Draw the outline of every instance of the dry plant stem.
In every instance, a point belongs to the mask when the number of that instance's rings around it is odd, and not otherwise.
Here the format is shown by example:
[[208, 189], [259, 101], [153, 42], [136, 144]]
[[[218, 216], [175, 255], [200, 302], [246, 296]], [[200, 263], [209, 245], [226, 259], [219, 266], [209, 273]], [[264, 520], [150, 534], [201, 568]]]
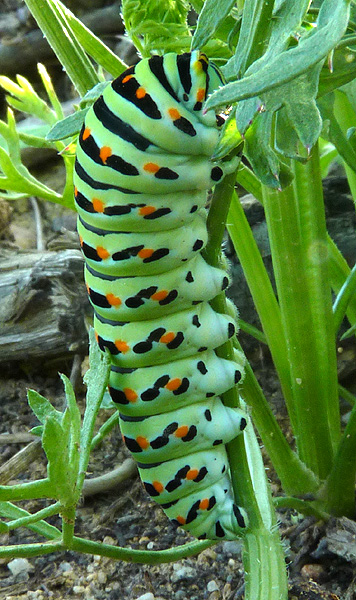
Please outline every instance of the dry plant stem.
[[82, 496], [86, 497], [105, 492], [117, 487], [128, 479], [137, 474], [137, 467], [135, 461], [129, 457], [117, 468], [101, 476], [85, 480], [82, 491]]
[[19, 474], [27, 470], [30, 464], [40, 456], [42, 452], [41, 439], [37, 439], [17, 453], [3, 465], [0, 468], [0, 484], [5, 485], [9, 481], [15, 478]]

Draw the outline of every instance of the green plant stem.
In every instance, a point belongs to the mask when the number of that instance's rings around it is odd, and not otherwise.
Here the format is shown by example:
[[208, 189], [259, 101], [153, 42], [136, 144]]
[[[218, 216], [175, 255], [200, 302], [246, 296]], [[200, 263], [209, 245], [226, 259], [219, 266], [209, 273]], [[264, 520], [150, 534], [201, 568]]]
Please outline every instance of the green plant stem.
[[[281, 481], [282, 487], [285, 493], [300, 495], [317, 491], [319, 484], [317, 479], [312, 471], [308, 470], [304, 464], [297, 455], [290, 447], [280, 428], [257, 380], [249, 363], [245, 364], [245, 374], [241, 388], [241, 392], [248, 405], [252, 410], [251, 417], [258, 431], [264, 445], [267, 453]], [[238, 342], [236, 342], [237, 349], [243, 350]]]
[[323, 502], [323, 504], [330, 513], [337, 516], [346, 516], [352, 519], [355, 519], [355, 490], [356, 468], [356, 404], [354, 404], [350, 414], [349, 419], [338, 447], [333, 466], [325, 485], [318, 496]]
[[336, 334], [339, 329], [343, 319], [347, 311], [347, 308], [352, 297], [355, 293], [356, 289], [356, 263], [347, 277], [336, 298], [333, 306], [335, 329]]
[[227, 228], [243, 270], [270, 349], [273, 361], [277, 371], [287, 405], [293, 430], [296, 425], [293, 400], [291, 392], [290, 372], [284, 335], [279, 307], [260, 253], [240, 202], [234, 192], [228, 217]]
[[53, 487], [47, 477], [46, 479], [31, 481], [10, 486], [0, 486], [0, 501], [9, 500], [13, 502], [14, 501], [43, 498], [50, 498], [53, 491]]
[[267, 340], [265, 334], [260, 330], [251, 324], [239, 318], [239, 324], [240, 330], [241, 330], [250, 335], [256, 339], [264, 344], [267, 344]]
[[306, 501], [298, 498], [292, 497], [275, 497], [274, 500], [274, 504], [277, 509], [293, 509], [304, 515], [309, 516], [313, 516], [317, 518], [327, 521], [330, 515], [326, 512], [322, 510], [312, 501]]
[[[342, 132], [345, 137], [348, 129], [355, 126], [356, 120], [356, 114], [346, 94], [340, 90], [335, 90], [334, 95], [334, 113], [336, 120], [339, 125]], [[355, 205], [356, 205], [356, 173], [344, 160], [344, 165], [348, 181]]]
[[277, 288], [281, 311], [284, 333], [287, 344], [287, 359], [290, 366], [290, 378], [296, 422], [294, 430], [299, 454], [304, 463], [321, 479], [325, 478], [331, 470], [335, 451], [340, 435], [334, 329], [327, 262], [327, 237], [317, 147], [314, 147], [307, 165], [294, 164], [295, 181], [282, 192], [264, 188], [264, 203]]
[[[276, 519], [259, 446], [251, 423], [249, 423], [243, 435], [237, 436], [227, 447], [232, 481], [236, 502], [247, 509], [249, 521], [248, 529], [243, 537], [244, 545], [244, 560], [246, 575], [246, 587], [245, 596], [247, 600], [269, 600], [287, 598], [287, 583], [283, 550], [276, 526]], [[230, 174], [215, 188], [208, 219], [209, 241], [203, 253], [205, 260], [214, 266], [221, 266], [221, 243], [224, 231], [224, 227], [236, 174]], [[234, 348], [230, 340], [216, 350], [217, 355], [234, 361]], [[223, 395], [223, 400], [226, 405], [232, 407], [240, 406], [236, 388], [234, 388]], [[217, 312], [227, 312], [225, 295], [222, 293], [210, 303]]]
[[[351, 270], [335, 243], [329, 236], [328, 238], [328, 251], [329, 259], [328, 263], [332, 288], [337, 295], [344, 285], [351, 272]], [[356, 295], [351, 297], [347, 306], [346, 313], [347, 317], [351, 324], [356, 323]]]
[[60, 502], [56, 502], [56, 503], [49, 506], [33, 514], [12, 520], [6, 524], [9, 530], [17, 528], [21, 526], [25, 527], [26, 526], [31, 525], [41, 520], [49, 517], [59, 513], [60, 507]]
[[[38, 517], [39, 513], [41, 513], [43, 518], [44, 516], [48, 517], [50, 512], [54, 511], [54, 507], [56, 509], [56, 513], [58, 512], [57, 503], [33, 515], [32, 515], [25, 510], [9, 502], [0, 502], [0, 515], [3, 517], [12, 519], [12, 523], [17, 523], [23, 520], [25, 526], [39, 535], [41, 535], [48, 539], [57, 539], [61, 537], [61, 531], [55, 527], [42, 520], [40, 521], [34, 522], [34, 517]], [[7, 525], [10, 525], [10, 521]]]
[[356, 403], [356, 397], [348, 390], [341, 385], [339, 383], [339, 387], [338, 385], [340, 396], [345, 400], [353, 407]]
[[119, 416], [119, 412], [117, 411], [110, 416], [100, 428], [97, 434], [93, 438], [91, 444], [91, 451], [103, 440], [114, 427], [118, 425]]

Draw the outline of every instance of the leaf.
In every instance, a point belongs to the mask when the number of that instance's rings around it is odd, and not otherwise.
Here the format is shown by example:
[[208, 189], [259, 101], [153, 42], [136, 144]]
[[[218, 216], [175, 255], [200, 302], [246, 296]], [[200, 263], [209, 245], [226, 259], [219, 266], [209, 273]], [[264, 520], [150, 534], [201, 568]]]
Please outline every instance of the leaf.
[[284, 106], [289, 121], [303, 145], [307, 148], [311, 148], [316, 142], [320, 134], [322, 125], [320, 114], [315, 101], [318, 88], [318, 80], [320, 71], [322, 64], [320, 63], [311, 68], [291, 82], [289, 82], [267, 93], [262, 95], [262, 99], [265, 104], [267, 110], [273, 112]]
[[262, 106], [261, 100], [257, 97], [253, 97], [241, 102], [237, 104], [236, 109], [236, 122], [237, 128], [241, 135], [244, 135], [249, 126], [252, 124], [254, 118], [260, 110]]
[[80, 44], [89, 55], [104, 69], [114, 77], [118, 77], [127, 67], [123, 61], [117, 56], [74, 15], [60, 0], [56, 0], [57, 7], [61, 9]]
[[334, 92], [332, 92], [318, 99], [318, 104], [324, 121], [328, 123], [327, 132], [327, 136], [329, 140], [336, 148], [340, 155], [350, 167], [352, 169], [356, 172], [356, 149], [354, 149], [353, 145], [345, 136], [335, 116], [334, 109]]
[[229, 83], [224, 87], [214, 92], [208, 99], [205, 105], [206, 109], [215, 109], [221, 106], [226, 106], [238, 101], [265, 93], [275, 88], [291, 81], [325, 58], [338, 42], [347, 27], [349, 11], [349, 0], [340, 0], [336, 3], [332, 0], [324, 0], [319, 15], [317, 26], [301, 38], [298, 45], [282, 52], [273, 57], [262, 66], [260, 61], [254, 62], [241, 80]]
[[235, 111], [232, 111], [229, 116], [224, 125], [221, 133], [217, 147], [215, 148], [212, 156], [212, 160], [218, 160], [226, 156], [240, 144], [242, 143], [242, 139], [241, 135], [236, 126]]
[[264, 50], [264, 46], [269, 36], [269, 32], [272, 24], [271, 19], [274, 1], [270, 0], [251, 0], [245, 4], [242, 16], [242, 20], [239, 38], [235, 53], [234, 62], [235, 72], [239, 78], [245, 73], [250, 64], [260, 57]]
[[52, 417], [60, 423], [62, 419], [63, 413], [55, 409], [49, 401], [43, 396], [34, 390], [30, 389], [27, 394], [28, 398], [28, 402], [32, 411], [33, 411], [39, 421], [44, 424], [47, 418]]
[[184, 48], [190, 46], [191, 36], [187, 23], [187, 16], [189, 8], [189, 3], [185, 0], [149, 0], [123, 0], [121, 6], [122, 14], [128, 36], [130, 37], [136, 47], [140, 52], [143, 58], [148, 57], [152, 51], [157, 54], [162, 54], [172, 49], [172, 43], [178, 43], [177, 51], [180, 46], [180, 52]]
[[226, 18], [235, 4], [235, 0], [219, 0], [219, 3], [214, 0], [205, 0], [203, 7], [200, 13], [191, 46], [192, 50], [198, 49], [204, 46], [213, 35], [219, 26]]
[[49, 416], [45, 421], [42, 439], [42, 444], [48, 460], [47, 471], [50, 482], [54, 487], [54, 492], [56, 499], [66, 506], [73, 502], [72, 494], [73, 492], [72, 485], [72, 478], [70, 475], [70, 465], [68, 452], [69, 438], [69, 431], [63, 428], [56, 418]]
[[89, 109], [89, 107], [78, 111], [70, 115], [64, 119], [56, 123], [49, 131], [46, 136], [46, 140], [52, 142], [67, 139], [75, 136], [79, 133], [81, 129], [86, 115]]
[[270, 145], [272, 121], [270, 113], [261, 113], [256, 118], [251, 126], [248, 130], [245, 137], [245, 145], [244, 152], [250, 163], [255, 173], [262, 183], [276, 189], [280, 188], [279, 175], [280, 167], [279, 160], [275, 152], [271, 149]]
[[321, 70], [318, 93], [319, 97], [324, 95], [354, 80], [356, 76], [356, 54], [350, 52], [349, 48], [345, 47], [337, 48], [333, 51], [331, 63], [332, 67], [332, 71], [330, 71], [330, 65], [326, 63]]
[[81, 100], [79, 106], [84, 109], [85, 108], [89, 105], [93, 104], [95, 100], [96, 100], [101, 96], [105, 89], [110, 83], [110, 81], [104, 81], [106, 82], [101, 82], [96, 85], [85, 94]]

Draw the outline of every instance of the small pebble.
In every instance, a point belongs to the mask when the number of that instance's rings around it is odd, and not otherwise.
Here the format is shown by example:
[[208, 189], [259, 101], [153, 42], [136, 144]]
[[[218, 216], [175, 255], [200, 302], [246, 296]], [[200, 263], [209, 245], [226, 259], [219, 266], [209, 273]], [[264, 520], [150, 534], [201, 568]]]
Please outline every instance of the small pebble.
[[208, 592], [212, 592], [218, 590], [219, 590], [219, 586], [217, 584], [215, 580], [212, 580], [208, 582], [207, 587]]
[[77, 586], [73, 586], [73, 593], [76, 594], [82, 594], [85, 590], [84, 586], [83, 586], [75, 585]]
[[63, 561], [63, 562], [60, 563], [59, 568], [60, 570], [64, 572], [68, 572], [73, 570], [72, 565], [68, 562]]
[[188, 566], [184, 566], [179, 568], [172, 574], [171, 579], [172, 582], [177, 582], [185, 579], [189, 580], [197, 577], [197, 574], [196, 569], [193, 568]]
[[302, 567], [301, 570], [301, 574], [303, 578], [309, 580], [311, 579], [316, 582], [320, 581], [320, 580], [324, 574], [324, 569], [322, 565], [318, 564], [310, 563], [312, 564], [307, 564]]
[[8, 569], [9, 569], [14, 577], [18, 576], [25, 577], [23, 576], [28, 576], [28, 572], [33, 569], [33, 568], [27, 559], [23, 558], [17, 558], [10, 561], [7, 565]]
[[155, 600], [154, 597], [155, 596], [151, 593], [146, 593], [137, 598], [137, 600]]

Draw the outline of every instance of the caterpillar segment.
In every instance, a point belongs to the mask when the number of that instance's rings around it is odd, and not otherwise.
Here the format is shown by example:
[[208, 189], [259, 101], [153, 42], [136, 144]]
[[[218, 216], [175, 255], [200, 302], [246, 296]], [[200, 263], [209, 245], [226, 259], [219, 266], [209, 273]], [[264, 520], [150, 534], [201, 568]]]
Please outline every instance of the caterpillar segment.
[[211, 157], [219, 138], [219, 128], [223, 120], [212, 112], [202, 113], [203, 101], [222, 81], [216, 69], [200, 51], [179, 55], [171, 53], [142, 60], [111, 83], [88, 112], [78, 141], [74, 177], [74, 193], [78, 216], [78, 231], [85, 260], [85, 276], [89, 297], [94, 309], [94, 326], [99, 348], [109, 350], [112, 362], [109, 391], [120, 412], [120, 426], [126, 445], [138, 462], [141, 478], [147, 491], [162, 507], [172, 522], [199, 538], [226, 540], [236, 538], [247, 526], [246, 512], [234, 503], [225, 445], [244, 430], [247, 419], [242, 411], [224, 406], [220, 396], [239, 382], [243, 373], [243, 359], [238, 353], [235, 361], [219, 358], [214, 351], [235, 334], [234, 320], [213, 310], [208, 302], [229, 285], [226, 271], [208, 265], [201, 254], [207, 242], [206, 192], [236, 167], [236, 159], [222, 163], [212, 161]]
[[191, 357], [177, 360], [167, 363], [164, 370], [161, 365], [141, 368], [124, 368], [113, 365], [110, 382], [110, 393], [122, 414], [134, 417], [159, 414], [169, 407], [173, 410], [200, 402], [204, 403], [211, 398], [218, 396], [230, 389], [240, 381], [242, 376], [241, 357], [238, 357], [240, 364], [217, 357], [212, 349]]

